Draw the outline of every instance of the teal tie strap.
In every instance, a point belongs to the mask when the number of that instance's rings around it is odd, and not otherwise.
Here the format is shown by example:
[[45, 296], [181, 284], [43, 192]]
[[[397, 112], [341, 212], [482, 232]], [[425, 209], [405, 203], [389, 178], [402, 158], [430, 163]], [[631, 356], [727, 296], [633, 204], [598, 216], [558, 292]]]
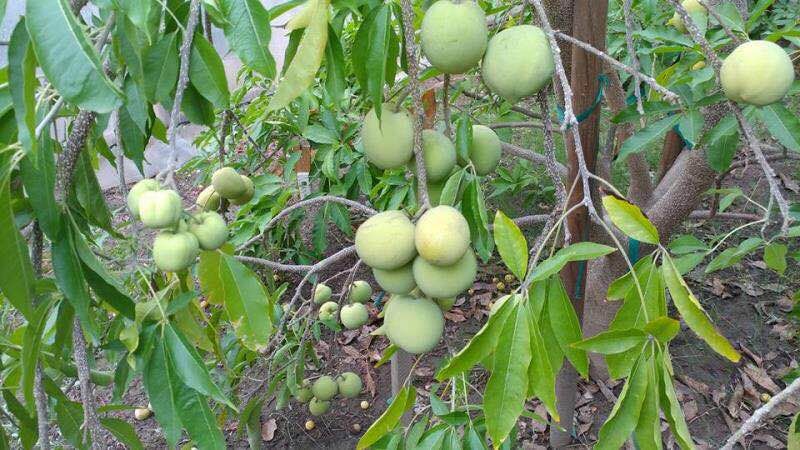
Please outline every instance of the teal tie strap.
[[[604, 89], [608, 82], [608, 77], [604, 74], [598, 75], [598, 89], [593, 102], [589, 107], [576, 116], [577, 123], [580, 123], [587, 119], [601, 103], [604, 96]], [[557, 105], [556, 108], [557, 115], [559, 122], [564, 122], [564, 109]]]
[[640, 246], [640, 241], [629, 237], [628, 246], [628, 256], [631, 262], [631, 263], [635, 263], [639, 260]]

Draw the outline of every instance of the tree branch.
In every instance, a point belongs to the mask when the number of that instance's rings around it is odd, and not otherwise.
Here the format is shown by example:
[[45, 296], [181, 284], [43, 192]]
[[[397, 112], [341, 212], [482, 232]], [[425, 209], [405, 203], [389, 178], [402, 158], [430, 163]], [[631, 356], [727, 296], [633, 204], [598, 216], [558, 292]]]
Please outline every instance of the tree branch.
[[[541, 115], [527, 108], [522, 107], [515, 105], [511, 107], [511, 110], [519, 113], [531, 118], [541, 119]], [[489, 98], [487, 95], [483, 95], [479, 93], [473, 92], [466, 90], [461, 91], [466, 96], [478, 100], [486, 100]]]
[[500, 122], [488, 124], [487, 126], [492, 129], [513, 128], [543, 128], [542, 124], [537, 122], [523, 121], [514, 121], [510, 122]]
[[[525, 159], [538, 164], [547, 165], [548, 163], [546, 156], [524, 148], [505, 142], [501, 142], [502, 149], [505, 153]], [[557, 173], [562, 177], [567, 177], [567, 170], [565, 166], [559, 162], [555, 161], [554, 167]]]
[[67, 139], [64, 149], [59, 155], [55, 189], [55, 200], [62, 205], [66, 203], [66, 198], [71, 189], [75, 170], [75, 166], [82, 150], [86, 143], [89, 134], [96, 118], [96, 113], [89, 111], [81, 111], [73, 122], [71, 132]]
[[451, 115], [449, 99], [450, 74], [444, 74], [443, 78], [442, 95], [442, 109], [445, 128], [445, 133], [449, 140], [453, 138], [451, 123]]
[[296, 265], [286, 264], [261, 258], [238, 255], [234, 257], [240, 261], [263, 266], [277, 271], [290, 272], [305, 273], [311, 270], [314, 267], [310, 265]]
[[76, 316], [73, 323], [73, 348], [75, 360], [75, 364], [77, 368], [80, 391], [84, 412], [84, 430], [83, 439], [86, 443], [91, 438], [92, 448], [100, 449], [107, 448], [108, 442], [101, 442], [102, 431], [97, 414], [93, 390], [92, 385], [90, 380], [91, 374], [88, 364], [88, 358], [86, 342], [79, 319]]
[[747, 434], [756, 429], [756, 427], [768, 417], [769, 413], [779, 405], [800, 391], [800, 378], [796, 378], [789, 386], [774, 396], [764, 405], [755, 411], [742, 425], [739, 430], [732, 434], [720, 450], [732, 450], [735, 444], [743, 438]]

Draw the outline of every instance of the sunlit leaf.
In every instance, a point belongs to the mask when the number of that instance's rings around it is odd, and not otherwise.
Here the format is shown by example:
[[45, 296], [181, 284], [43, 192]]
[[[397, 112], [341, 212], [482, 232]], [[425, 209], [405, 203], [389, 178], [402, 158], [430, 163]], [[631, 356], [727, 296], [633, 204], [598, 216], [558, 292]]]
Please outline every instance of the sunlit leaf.
[[659, 235], [657, 229], [643, 213], [639, 207], [622, 199], [609, 195], [605, 195], [602, 199], [603, 206], [613, 224], [618, 228], [626, 235], [639, 241], [655, 245], [659, 243]]
[[528, 248], [526, 239], [517, 225], [501, 211], [499, 209], [496, 213], [494, 223], [494, 238], [498, 252], [506, 265], [519, 280], [524, 279], [527, 270], [528, 258]]

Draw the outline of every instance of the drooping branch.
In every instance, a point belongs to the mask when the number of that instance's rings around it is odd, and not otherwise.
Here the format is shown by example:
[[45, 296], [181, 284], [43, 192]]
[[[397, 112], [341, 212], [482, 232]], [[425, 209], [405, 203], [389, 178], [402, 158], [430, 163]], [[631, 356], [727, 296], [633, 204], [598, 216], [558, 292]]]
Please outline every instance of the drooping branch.
[[502, 122], [492, 123], [487, 125], [488, 127], [493, 129], [512, 128], [543, 128], [542, 124], [537, 122], [523, 121], [513, 121], [511, 122]]
[[736, 432], [732, 434], [720, 450], [732, 450], [737, 442], [738, 442], [748, 434], [756, 429], [769, 415], [775, 408], [784, 402], [793, 397], [796, 393], [800, 392], [800, 378], [796, 378], [788, 387], [774, 396], [764, 405], [755, 411], [742, 425]]
[[[548, 163], [546, 156], [524, 148], [505, 142], [501, 142], [502, 149], [505, 153], [525, 159], [538, 164], [547, 165]], [[559, 176], [563, 177], [567, 177], [567, 168], [562, 164], [554, 160], [554, 167]]]

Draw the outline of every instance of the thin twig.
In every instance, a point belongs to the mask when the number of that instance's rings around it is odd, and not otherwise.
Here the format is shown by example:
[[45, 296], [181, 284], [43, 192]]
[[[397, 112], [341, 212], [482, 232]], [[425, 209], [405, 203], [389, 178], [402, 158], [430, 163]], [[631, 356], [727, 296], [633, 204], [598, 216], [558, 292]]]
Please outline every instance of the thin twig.
[[453, 138], [451, 123], [451, 114], [449, 102], [449, 96], [450, 74], [444, 74], [443, 80], [442, 93], [442, 109], [445, 128], [445, 134], [449, 139]]
[[[633, 30], [634, 26], [632, 16], [632, 0], [624, 0], [623, 8], [625, 24], [626, 24], [625, 31], [626, 43], [627, 49], [631, 59], [631, 65], [633, 70], [640, 73], [640, 63], [636, 53], [636, 49], [633, 42]], [[640, 115], [644, 115], [644, 111], [643, 106], [640, 85], [640, 80], [638, 76], [634, 76], [634, 92], [637, 103], [637, 110]]]
[[261, 258], [238, 255], [234, 257], [240, 261], [263, 266], [277, 271], [288, 272], [306, 273], [314, 267], [310, 265], [296, 265], [286, 264]]
[[[511, 110], [519, 113], [531, 118], [541, 119], [541, 115], [529, 109], [519, 106], [515, 105], [511, 107]], [[466, 96], [478, 100], [486, 100], [490, 97], [476, 92], [472, 92], [467, 90], [460, 91]]]
[[800, 390], [800, 378], [796, 378], [789, 386], [774, 396], [764, 405], [755, 411], [742, 425], [737, 431], [732, 434], [720, 450], [731, 450], [737, 442], [752, 431], [756, 429], [760, 423], [768, 417], [772, 410], [785, 401], [789, 399]]
[[[537, 164], [547, 165], [548, 163], [546, 156], [524, 148], [505, 142], [501, 142], [501, 148], [504, 153], [526, 159]], [[567, 168], [562, 164], [556, 161], [554, 161], [555, 170], [560, 176], [565, 177], [567, 176]]]
[[92, 443], [92, 448], [108, 448], [107, 443], [100, 441], [102, 431], [97, 414], [93, 390], [90, 378], [91, 374], [88, 363], [88, 359], [87, 346], [79, 318], [75, 317], [73, 325], [73, 349], [80, 387], [80, 391], [84, 412], [84, 429], [83, 440], [87, 443], [90, 439]]
[[543, 128], [542, 124], [538, 122], [522, 121], [513, 121], [509, 122], [500, 122], [488, 124], [487, 126], [492, 129], [513, 128]]

